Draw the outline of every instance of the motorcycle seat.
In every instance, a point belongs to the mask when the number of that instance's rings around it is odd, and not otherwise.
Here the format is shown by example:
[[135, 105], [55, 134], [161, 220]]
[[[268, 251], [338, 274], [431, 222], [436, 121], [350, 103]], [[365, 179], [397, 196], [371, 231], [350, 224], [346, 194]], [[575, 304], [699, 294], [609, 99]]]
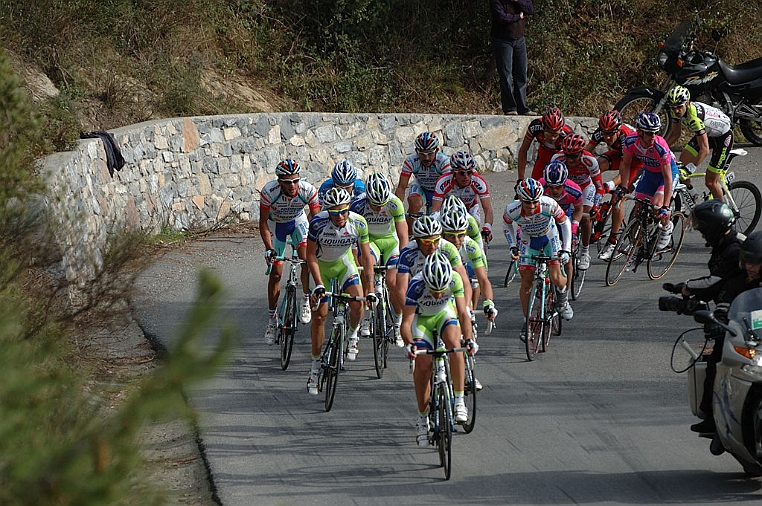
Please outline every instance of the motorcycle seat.
[[720, 60], [719, 63], [723, 73], [730, 84], [737, 85], [753, 81], [762, 77], [762, 57], [738, 65], [732, 66], [726, 64]]

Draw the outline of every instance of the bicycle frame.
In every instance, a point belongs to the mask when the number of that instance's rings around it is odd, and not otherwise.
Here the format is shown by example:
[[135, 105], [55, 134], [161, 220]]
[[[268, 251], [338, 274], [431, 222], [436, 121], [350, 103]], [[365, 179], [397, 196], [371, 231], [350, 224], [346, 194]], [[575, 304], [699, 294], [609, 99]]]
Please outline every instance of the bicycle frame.
[[280, 345], [282, 370], [286, 370], [290, 362], [295, 332], [298, 330], [299, 320], [297, 317], [297, 288], [299, 281], [299, 275], [297, 272], [297, 267], [306, 262], [298, 258], [297, 250], [292, 244], [292, 254], [290, 258], [276, 257], [276, 259], [289, 263], [289, 270], [286, 282], [285, 294], [282, 299], [278, 313], [278, 320], [279, 330], [277, 338]]
[[555, 295], [551, 287], [551, 282], [548, 269], [548, 264], [553, 258], [546, 255], [522, 255], [523, 258], [531, 258], [535, 263], [535, 272], [532, 286], [527, 303], [527, 313], [525, 317], [526, 333], [526, 352], [528, 360], [532, 361], [540, 351], [546, 351], [554, 318], [557, 322], [557, 334], [560, 334], [561, 326], [559, 313], [555, 308]]
[[380, 380], [383, 375], [383, 371], [387, 367], [388, 349], [391, 342], [396, 340], [393, 335], [393, 329], [394, 323], [388, 289], [385, 282], [386, 272], [389, 268], [383, 264], [383, 255], [380, 262], [382, 264], [374, 266], [374, 281], [377, 295], [380, 295], [377, 305], [373, 310], [371, 333], [373, 339], [374, 351], [374, 360], [377, 376]]

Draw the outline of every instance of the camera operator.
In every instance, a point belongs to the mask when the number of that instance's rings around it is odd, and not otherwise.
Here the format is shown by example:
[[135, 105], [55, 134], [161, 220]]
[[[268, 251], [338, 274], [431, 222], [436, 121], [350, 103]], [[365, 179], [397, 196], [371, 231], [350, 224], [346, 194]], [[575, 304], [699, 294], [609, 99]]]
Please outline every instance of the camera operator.
[[[701, 203], [694, 208], [691, 219], [693, 228], [699, 231], [712, 249], [708, 263], [709, 275], [689, 280], [677, 286], [686, 299], [672, 301], [678, 303], [676, 307], [688, 308], [699, 305], [699, 301], [713, 301], [718, 304], [726, 282], [736, 277], [741, 271], [739, 264], [739, 254], [742, 247], [744, 236], [738, 234], [732, 228], [735, 218], [733, 213], [725, 203], [719, 200], [711, 200]], [[692, 431], [702, 433], [714, 433], [715, 427], [712, 411], [712, 394], [717, 362], [722, 358], [723, 330], [706, 327], [705, 332], [716, 339], [712, 354], [707, 359], [706, 378], [704, 384], [704, 394], [699, 408], [707, 415], [703, 421], [691, 426]], [[664, 305], [660, 302], [660, 308], [669, 310], [674, 308]]]

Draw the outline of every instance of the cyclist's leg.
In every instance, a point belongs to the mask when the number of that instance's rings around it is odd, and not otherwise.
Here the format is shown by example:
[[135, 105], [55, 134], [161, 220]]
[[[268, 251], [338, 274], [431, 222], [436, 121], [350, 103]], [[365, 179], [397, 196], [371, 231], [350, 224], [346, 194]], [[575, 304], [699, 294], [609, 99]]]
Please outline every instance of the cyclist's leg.
[[[679, 160], [682, 165], [687, 165], [688, 163], [692, 163], [697, 166], [699, 145], [695, 135], [683, 148]], [[683, 181], [686, 185], [690, 187], [692, 179], [688, 178]]]
[[723, 186], [720, 180], [724, 175], [726, 168], [728, 156], [733, 147], [733, 133], [731, 129], [728, 133], [721, 137], [709, 139], [710, 148], [712, 149], [712, 156], [707, 169], [705, 177], [705, 183], [714, 198], [723, 199]]
[[[442, 340], [447, 348], [453, 348], [460, 347], [461, 343], [461, 330], [457, 318], [448, 306], [447, 312], [443, 312], [438, 315], [439, 321], [439, 330]], [[454, 392], [457, 398], [458, 394], [462, 397], [464, 389], [464, 374], [465, 368], [463, 353], [455, 353], [450, 355], [450, 369]]]
[[[298, 218], [293, 232], [291, 235], [292, 244], [297, 245], [297, 255], [302, 260], [306, 260], [306, 248], [307, 236], [309, 225], [306, 215], [301, 216], [303, 217]], [[310, 322], [310, 310], [309, 297], [310, 277], [309, 270], [306, 263], [301, 265], [300, 277], [303, 293], [299, 315], [300, 320], [304, 325]]]
[[[273, 261], [268, 283], [268, 305], [271, 319], [274, 319], [280, 292], [280, 284], [283, 271], [283, 261]], [[295, 222], [283, 223], [276, 223], [270, 220], [268, 223], [273, 240], [273, 245], [277, 256], [283, 256], [286, 246], [287, 237], [294, 231]]]
[[[364, 315], [361, 326], [362, 327], [361, 334], [364, 336], [370, 336], [370, 322], [373, 316], [372, 313], [371, 308], [363, 304], [364, 311]], [[378, 264], [380, 257], [380, 252], [375, 242], [371, 239], [369, 246], [372, 258], [372, 263], [374, 267]], [[374, 287], [370, 286], [368, 292], [374, 292]], [[362, 255], [358, 252], [358, 260], [360, 260]], [[374, 276], [371, 276], [374, 280], [375, 282]], [[358, 294], [362, 296], [362, 293]], [[350, 302], [350, 308], [352, 307]]]
[[[431, 355], [417, 355], [415, 359], [415, 368], [413, 374], [415, 393], [419, 415], [422, 415], [428, 412], [428, 402], [430, 395], [430, 380], [433, 360]], [[437, 327], [437, 320], [436, 316], [431, 316], [415, 315], [412, 324], [412, 331], [413, 343], [418, 350], [427, 349], [435, 350], [436, 346], [432, 338], [433, 332]]]

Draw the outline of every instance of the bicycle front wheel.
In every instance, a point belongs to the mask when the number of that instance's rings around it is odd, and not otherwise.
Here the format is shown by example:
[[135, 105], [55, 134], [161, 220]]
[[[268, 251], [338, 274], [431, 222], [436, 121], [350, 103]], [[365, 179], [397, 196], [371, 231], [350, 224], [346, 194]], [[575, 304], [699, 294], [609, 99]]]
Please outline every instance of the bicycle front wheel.
[[554, 319], [560, 317], [559, 313], [555, 309], [555, 287], [550, 287], [547, 291], [545, 299], [545, 322], [542, 331], [541, 348], [542, 352], [546, 352], [549, 344]]
[[446, 385], [442, 384], [437, 386], [439, 391], [438, 398], [438, 417], [439, 431], [437, 444], [438, 444], [440, 463], [444, 468], [445, 480], [449, 480], [451, 476], [452, 436], [452, 414], [451, 400]]
[[515, 279], [518, 270], [516, 261], [510, 258], [508, 268], [504, 280], [504, 287], [507, 288], [511, 282]]
[[379, 302], [373, 310], [371, 335], [373, 339], [373, 348], [375, 369], [378, 379], [383, 378], [384, 368], [384, 349], [386, 345], [383, 304]]
[[728, 185], [728, 187], [732, 201], [726, 197], [726, 200], [736, 216], [736, 221], [734, 228], [739, 232], [748, 235], [753, 232], [759, 221], [762, 210], [762, 198], [760, 194], [760, 190], [753, 183], [746, 181], [734, 181]]
[[526, 336], [526, 352], [528, 360], [532, 362], [541, 349], [542, 334], [544, 326], [543, 304], [542, 293], [543, 289], [538, 282], [533, 285], [528, 302], [526, 324], [527, 329]]
[[464, 399], [468, 412], [468, 420], [462, 425], [465, 432], [468, 433], [472, 432], [475, 425], [476, 411], [476, 395], [477, 395], [474, 357], [466, 353], [464, 359], [465, 364], [464, 391]]
[[633, 217], [633, 220], [625, 227], [618, 240], [607, 267], [605, 280], [607, 286], [613, 286], [622, 276], [627, 270], [633, 262], [639, 246], [641, 242], [642, 228], [637, 218]]
[[658, 233], [653, 243], [652, 250], [647, 262], [647, 269], [649, 277], [654, 280], [662, 277], [671, 267], [674, 263], [679, 253], [683, 243], [686, 223], [686, 217], [681, 213], [674, 213], [670, 219], [673, 224], [673, 230], [671, 239], [667, 246], [662, 250], [656, 251], [656, 244], [658, 241]]
[[343, 338], [341, 328], [334, 328], [328, 344], [327, 357], [324, 374], [325, 380], [325, 411], [327, 412], [331, 410], [335, 397], [339, 373], [341, 365], [341, 356], [343, 352], [342, 347]]
[[578, 255], [575, 253], [573, 256], [572, 264], [574, 269], [573, 272], [570, 289], [571, 300], [577, 300], [581, 292], [586, 276], [587, 270], [582, 270], [578, 268]]
[[286, 370], [290, 362], [297, 322], [296, 321], [296, 290], [294, 286], [287, 286], [286, 293], [285, 314], [283, 319], [283, 323], [280, 329], [280, 338], [281, 364], [282, 370]]

